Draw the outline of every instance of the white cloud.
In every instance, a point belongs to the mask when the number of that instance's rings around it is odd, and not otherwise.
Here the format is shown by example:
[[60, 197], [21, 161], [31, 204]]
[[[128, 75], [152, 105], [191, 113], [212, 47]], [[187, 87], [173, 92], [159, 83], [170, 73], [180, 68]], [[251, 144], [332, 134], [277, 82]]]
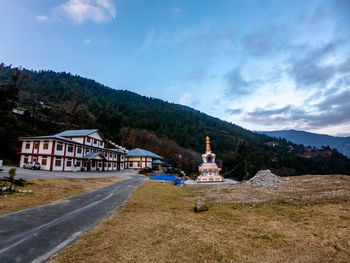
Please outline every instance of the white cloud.
[[91, 43], [91, 39], [85, 39], [84, 38], [83, 43], [88, 45], [89, 44]]
[[173, 91], [176, 90], [176, 87], [174, 86], [170, 86], [166, 89], [169, 91]]
[[139, 49], [137, 50], [140, 52], [144, 51], [145, 50], [152, 45], [153, 41], [154, 41], [154, 37], [156, 33], [156, 30], [153, 28], [151, 28], [146, 34], [146, 36], [143, 43]]
[[75, 23], [77, 24], [81, 24], [88, 20], [91, 20], [97, 23], [100, 23], [116, 17], [116, 9], [114, 4], [112, 0], [69, 0], [64, 3], [57, 8], [57, 11], [67, 17]]
[[37, 15], [36, 18], [37, 20], [43, 22], [47, 20], [47, 16], [43, 15]]
[[187, 92], [179, 99], [179, 103], [185, 106], [194, 106], [198, 104], [198, 100], [195, 98], [194, 98], [192, 94], [188, 92]]
[[173, 16], [177, 16], [179, 14], [183, 12], [183, 9], [180, 7], [174, 7], [173, 6], [172, 11]]
[[147, 32], [144, 40], [142, 44], [137, 51], [143, 51], [150, 47], [157, 47], [173, 45], [184, 43], [191, 45], [197, 49], [199, 43], [203, 43], [206, 35], [207, 35], [211, 26], [203, 25], [199, 27], [191, 27], [177, 30], [173, 31], [158, 31], [154, 28], [152, 28]]

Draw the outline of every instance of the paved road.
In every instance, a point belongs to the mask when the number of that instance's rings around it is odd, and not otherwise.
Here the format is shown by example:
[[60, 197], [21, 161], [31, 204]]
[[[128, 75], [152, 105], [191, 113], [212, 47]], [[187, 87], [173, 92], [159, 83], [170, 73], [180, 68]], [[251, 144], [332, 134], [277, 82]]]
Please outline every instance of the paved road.
[[123, 204], [134, 189], [147, 179], [139, 175], [135, 175], [131, 178], [105, 187], [91, 192], [68, 198], [62, 199], [57, 202], [11, 213], [0, 217], [0, 262], [43, 262], [66, 246], [74, 241], [82, 233], [90, 230], [95, 226], [99, 224], [102, 219], [110, 216], [119, 206]]
[[114, 177], [122, 177], [124, 178], [131, 174], [135, 174], [134, 170], [130, 169], [118, 171], [108, 171], [104, 172], [100, 171], [88, 172], [63, 172], [39, 170], [35, 170], [25, 169], [17, 167], [4, 166], [2, 172], [0, 172], [0, 177], [4, 176], [8, 176], [8, 171], [12, 168], [16, 168], [16, 178], [30, 179], [53, 178], [91, 178]]

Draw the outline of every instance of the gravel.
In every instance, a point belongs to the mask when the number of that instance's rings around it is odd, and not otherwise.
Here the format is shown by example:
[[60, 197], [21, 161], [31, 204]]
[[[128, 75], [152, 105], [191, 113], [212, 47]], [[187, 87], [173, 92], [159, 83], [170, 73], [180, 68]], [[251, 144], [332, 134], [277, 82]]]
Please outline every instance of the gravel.
[[274, 174], [269, 170], [259, 170], [256, 175], [246, 182], [246, 184], [256, 186], [276, 186], [285, 182], [278, 176]]

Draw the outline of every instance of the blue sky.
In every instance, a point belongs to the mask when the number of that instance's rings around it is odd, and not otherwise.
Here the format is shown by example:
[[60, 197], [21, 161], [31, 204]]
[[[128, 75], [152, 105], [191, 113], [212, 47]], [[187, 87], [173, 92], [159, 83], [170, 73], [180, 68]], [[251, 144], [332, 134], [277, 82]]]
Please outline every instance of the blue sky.
[[208, 114], [234, 123], [252, 130], [296, 129], [336, 135], [350, 135], [350, 0], [319, 1], [281, 1], [248, 1], [229, 0], [223, 1], [171, 1], [95, 0], [13, 0], [1, 2], [0, 21], [2, 31], [0, 35], [0, 62], [37, 70], [44, 69], [69, 72], [93, 79], [112, 88], [130, 90], [140, 94], [190, 106]]

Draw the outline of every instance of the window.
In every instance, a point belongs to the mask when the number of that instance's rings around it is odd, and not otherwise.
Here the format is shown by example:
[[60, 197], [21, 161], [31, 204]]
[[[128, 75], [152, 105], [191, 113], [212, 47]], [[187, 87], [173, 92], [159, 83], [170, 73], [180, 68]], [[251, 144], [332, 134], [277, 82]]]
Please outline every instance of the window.
[[109, 162], [108, 167], [111, 167], [111, 163], [110, 164]]
[[57, 144], [56, 149], [58, 151], [62, 151], [63, 149], [63, 144]]
[[90, 139], [91, 138], [87, 137], [87, 142], [90, 143]]
[[76, 161], [76, 166], [79, 167], [80, 167], [81, 164], [80, 161]]
[[103, 144], [102, 140], [101, 142], [100, 140], [100, 146], [104, 145]]
[[70, 159], [68, 159], [66, 165], [67, 167], [71, 167], [72, 165], [72, 160]]
[[47, 164], [47, 157], [44, 157], [43, 155], [41, 165], [46, 166]]
[[109, 157], [112, 158], [112, 154], [110, 152]]
[[35, 142], [34, 147], [34, 149], [38, 149], [39, 145], [39, 143], [37, 142]]
[[117, 155], [115, 154], [114, 153], [113, 158], [116, 158]]
[[68, 145], [68, 147], [67, 151], [69, 152], [73, 152], [73, 146], [72, 145]]
[[107, 157], [107, 153], [105, 151], [104, 156], [105, 157]]
[[93, 166], [91, 167], [95, 167], [95, 162], [93, 161], [91, 165]]
[[28, 163], [29, 159], [28, 156], [25, 156], [24, 159], [24, 163]]
[[77, 149], [77, 153], [80, 154], [82, 153], [82, 148], [80, 147], [78, 148]]
[[116, 163], [114, 163], [113, 166], [116, 167]]
[[43, 149], [46, 150], [47, 150], [49, 145], [49, 142], [45, 141], [44, 140]]
[[56, 158], [55, 162], [55, 166], [61, 166], [61, 158]]
[[129, 166], [132, 167], [133, 167], [133, 162], [130, 162]]
[[36, 162], [37, 161], [37, 157], [33, 157], [33, 162]]
[[86, 149], [85, 153], [87, 154], [91, 151], [89, 149]]
[[98, 166], [101, 168], [102, 166], [102, 162], [99, 162]]
[[26, 142], [25, 150], [26, 149], [30, 149], [30, 142]]
[[97, 140], [95, 138], [94, 140], [94, 144], [97, 144]]

